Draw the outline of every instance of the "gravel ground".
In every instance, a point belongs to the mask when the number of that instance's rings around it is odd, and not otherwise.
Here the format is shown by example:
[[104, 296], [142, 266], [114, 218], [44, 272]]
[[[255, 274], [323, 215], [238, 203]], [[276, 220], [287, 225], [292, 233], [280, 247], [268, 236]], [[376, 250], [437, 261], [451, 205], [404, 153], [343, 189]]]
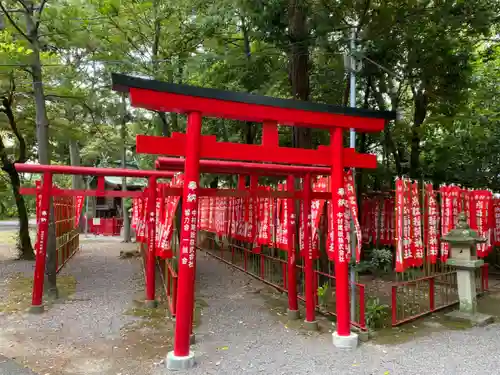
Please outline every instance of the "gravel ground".
[[[200, 254], [197, 266], [199, 291], [197, 295], [209, 304], [203, 311], [203, 322], [196, 332], [198, 344], [193, 347], [198, 365], [189, 372], [178, 372], [192, 375], [219, 374], [281, 374], [285, 375], [306, 374], [361, 374], [365, 375], [400, 374], [411, 375], [444, 374], [469, 375], [500, 374], [500, 360], [497, 354], [500, 343], [500, 325], [495, 325], [463, 331], [445, 331], [412, 340], [404, 344], [390, 345], [364, 344], [352, 352], [338, 350], [332, 345], [330, 332], [310, 335], [300, 330], [288, 327], [267, 294], [259, 290], [263, 285], [204, 254]], [[154, 375], [167, 374], [167, 370], [158, 368]]]
[[[500, 325], [461, 331], [441, 330], [403, 344], [381, 345], [371, 342], [350, 353], [333, 348], [328, 326], [323, 322], [323, 332], [311, 334], [286, 323], [282, 313], [285, 305], [257, 281], [210, 257], [204, 253], [199, 253], [197, 265], [197, 299], [206, 303], [202, 311], [201, 323], [196, 330], [197, 343], [194, 348], [198, 366], [187, 372], [178, 372], [192, 375], [223, 374], [328, 374], [377, 375], [400, 374], [411, 375], [446, 374], [469, 375], [500, 374], [500, 361], [497, 354], [500, 343]], [[42, 316], [6, 314], [0, 316], [0, 353], [21, 363], [44, 375], [96, 374], [107, 375], [158, 375], [169, 374], [161, 360], [171, 348], [171, 326], [159, 310], [160, 326], [153, 318], [145, 321], [143, 317], [124, 314], [138, 294], [142, 295], [142, 276], [139, 259], [118, 259], [119, 251], [136, 248], [110, 239], [90, 239], [83, 241], [83, 249], [64, 269], [63, 274], [74, 277], [77, 282], [75, 294], [67, 301], [53, 306]], [[17, 271], [32, 276], [32, 262], [0, 262], [0, 281]], [[0, 288], [0, 298], [5, 289]]]
[[[82, 249], [65, 267], [61, 272], [61, 276], [76, 279], [75, 292], [67, 300], [52, 306], [42, 315], [32, 315], [23, 313], [3, 314], [0, 318], [0, 353], [16, 360], [43, 374], [119, 374], [122, 368], [130, 369], [141, 364], [141, 359], [136, 360], [127, 355], [128, 349], [133, 354], [133, 344], [122, 330], [129, 324], [133, 324], [138, 318], [124, 313], [131, 305], [132, 300], [142, 286], [140, 260], [132, 258], [122, 259], [118, 258], [120, 250], [133, 250], [137, 247], [133, 244], [123, 244], [115, 239], [90, 239], [82, 241]], [[5, 261], [0, 264], [0, 277], [5, 283], [6, 277], [19, 273], [32, 278], [33, 262], [21, 262]], [[7, 288], [2, 288], [5, 294]]]
[[0, 355], [0, 375], [36, 375], [35, 373], [28, 369], [19, 365], [14, 361], [8, 358], [4, 357]]

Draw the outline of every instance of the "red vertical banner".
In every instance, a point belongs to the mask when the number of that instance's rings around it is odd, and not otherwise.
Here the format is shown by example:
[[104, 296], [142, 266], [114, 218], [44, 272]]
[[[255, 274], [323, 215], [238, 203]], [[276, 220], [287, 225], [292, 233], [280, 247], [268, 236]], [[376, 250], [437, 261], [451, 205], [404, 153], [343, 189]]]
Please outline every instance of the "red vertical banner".
[[[312, 232], [312, 244], [314, 257], [317, 258], [319, 257], [319, 238], [318, 233], [321, 217], [323, 213], [325, 203], [324, 199], [316, 199], [311, 202]], [[313, 191], [318, 192], [327, 192], [327, 179], [321, 176], [313, 185]]]
[[422, 236], [421, 216], [420, 203], [420, 196], [418, 186], [418, 182], [414, 181], [411, 185], [411, 209], [412, 231], [412, 240], [411, 238], [412, 251], [414, 258], [414, 266], [418, 267], [422, 266], [423, 262], [424, 252]]
[[[441, 201], [441, 235], [444, 236], [453, 228], [452, 219], [453, 221], [453, 203], [451, 195], [450, 187], [444, 185], [440, 187]], [[441, 242], [441, 261], [444, 262], [448, 259], [450, 247], [449, 243]]]
[[500, 199], [498, 198], [494, 198], [493, 201], [493, 221], [492, 225], [493, 229], [493, 238], [494, 246], [500, 246]]
[[[147, 204], [147, 197], [143, 197], [145, 198], [139, 198], [138, 201], [138, 227], [136, 237], [137, 237], [137, 241], [143, 243], [146, 237], [145, 222], [145, 215], [146, 211], [145, 208]], [[148, 189], [145, 189], [144, 194], [146, 194], [147, 190]]]
[[[328, 226], [327, 249], [328, 258], [333, 261], [337, 258], [339, 262], [343, 263], [348, 261], [350, 256], [349, 239], [349, 233], [347, 223], [349, 222], [346, 218], [346, 214], [350, 216], [347, 210], [347, 206], [348, 204], [345, 186], [337, 189], [335, 196], [337, 196], [337, 201], [331, 201], [328, 207]], [[340, 252], [337, 254], [335, 250], [337, 248]]]
[[404, 223], [404, 187], [403, 180], [397, 177], [395, 184], [396, 188], [395, 203], [395, 234], [396, 256], [396, 263], [395, 268], [396, 272], [404, 272], [405, 268], [404, 257], [404, 229], [403, 231]]
[[[78, 196], [76, 197], [75, 220], [75, 227], [78, 227], [80, 220], [81, 213], [83, 208], [83, 205], [85, 198], [84, 196]], [[129, 214], [125, 212], [124, 210], [124, 214]]]
[[412, 227], [411, 218], [411, 181], [403, 178], [403, 244], [403, 253], [405, 268], [410, 267], [414, 265], [414, 257], [411, 250], [411, 225]]
[[370, 221], [371, 213], [371, 201], [368, 197], [364, 197], [362, 201], [362, 215], [361, 219], [362, 235], [363, 243], [367, 244], [370, 243], [370, 225], [371, 219]]
[[[288, 250], [288, 199], [278, 199], [278, 207], [277, 220], [278, 218], [277, 227], [277, 248], [286, 251]], [[303, 232], [303, 223], [300, 214], [299, 217], [299, 226], [300, 230], [299, 237]], [[278, 187], [280, 191], [284, 191], [284, 185], [280, 184]], [[301, 204], [301, 213], [302, 211], [302, 203]]]
[[[258, 243], [261, 245], [271, 245], [271, 198], [267, 197], [265, 199], [261, 199], [259, 203], [260, 208], [259, 217], [260, 224], [259, 231]], [[272, 190], [268, 187], [264, 189], [269, 192]]]
[[157, 184], [156, 177], [150, 177], [148, 187], [148, 203], [146, 208], [147, 212], [147, 234], [148, 238], [147, 245], [148, 243], [145, 270], [146, 268], [146, 301], [155, 301], [155, 271], [156, 241], [156, 220], [157, 200], [156, 202]]
[[377, 245], [377, 241], [379, 234], [379, 219], [380, 203], [379, 199], [377, 197], [372, 198], [371, 203], [370, 224], [371, 242], [374, 246]]
[[425, 215], [424, 226], [425, 224], [424, 233], [424, 240], [427, 251], [428, 263], [436, 264], [439, 252], [439, 235], [440, 231], [439, 224], [439, 214], [436, 193], [433, 188], [432, 184], [428, 183], [425, 186]]
[[[362, 235], [362, 231], [361, 226], [358, 219], [359, 215], [355, 189], [354, 186], [354, 180], [351, 168], [345, 173], [344, 180], [346, 195], [346, 204], [349, 209], [350, 215], [347, 213], [346, 219], [353, 219], [355, 234], [356, 232], [356, 252], [355, 256], [356, 262], [360, 262], [362, 243], [363, 242]], [[349, 234], [350, 228], [348, 229], [346, 237], [349, 238]], [[347, 216], [348, 214], [350, 217]]]
[[132, 217], [131, 224], [132, 228], [137, 229], [139, 217], [139, 198], [135, 198], [133, 199], [132, 212]]
[[388, 237], [388, 228], [387, 224], [388, 208], [388, 200], [384, 196], [381, 201], [380, 216], [380, 244], [386, 246], [389, 244]]
[[469, 214], [471, 218], [470, 223], [471, 228], [477, 231], [480, 237], [488, 239], [486, 243], [477, 244], [477, 257], [485, 257], [491, 248], [491, 235], [490, 215], [493, 197], [491, 192], [486, 190], [475, 190], [470, 192], [470, 201]]

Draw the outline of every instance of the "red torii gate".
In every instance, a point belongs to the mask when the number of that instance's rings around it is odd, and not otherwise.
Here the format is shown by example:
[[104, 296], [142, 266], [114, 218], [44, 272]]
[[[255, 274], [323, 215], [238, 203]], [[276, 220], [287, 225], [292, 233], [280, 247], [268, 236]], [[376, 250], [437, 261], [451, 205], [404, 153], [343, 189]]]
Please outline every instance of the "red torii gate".
[[[253, 163], [248, 163], [208, 160], [200, 160], [200, 172], [216, 174], [239, 174], [238, 190], [224, 189], [210, 192], [218, 196], [241, 196], [246, 193], [251, 197], [255, 196], [278, 197], [289, 200], [287, 205], [290, 219], [287, 224], [287, 241], [293, 249], [295, 245], [296, 227], [295, 229], [295, 206], [292, 202], [296, 199], [304, 200], [304, 207], [310, 210], [312, 199], [331, 199], [331, 193], [311, 192], [311, 175], [326, 175], [330, 174], [330, 168], [322, 167]], [[306, 312], [305, 327], [311, 330], [317, 330], [317, 322], [315, 318], [314, 274], [312, 258], [306, 256], [304, 269], [306, 282]], [[296, 279], [296, 266], [295, 251], [291, 250], [287, 258], [288, 298], [288, 318], [292, 320], [299, 319], [298, 301]], [[266, 176], [287, 177], [286, 191], [262, 191], [257, 188], [259, 176]], [[185, 160], [181, 158], [171, 158], [159, 157], [155, 164], [158, 169], [174, 171], [183, 171]], [[310, 230], [306, 230], [304, 234], [304, 253], [308, 254], [310, 250]], [[295, 177], [304, 177], [303, 191], [295, 191]], [[246, 188], [245, 176], [250, 176], [250, 187]], [[206, 196], [207, 189], [202, 189], [200, 196]]]
[[[43, 174], [41, 189], [40, 219], [37, 232], [37, 243], [32, 298], [31, 312], [38, 313], [43, 312], [43, 290], [48, 234], [50, 196], [57, 196], [138, 197], [143, 195], [143, 191], [117, 191], [105, 190], [105, 176], [145, 178], [149, 179], [150, 194], [156, 194], [156, 183], [157, 179], [173, 177], [175, 173], [164, 171], [123, 169], [117, 168], [102, 168], [67, 166], [50, 165], [14, 164], [17, 172], [34, 173], [39, 173]], [[80, 189], [63, 189], [52, 186], [53, 174], [97, 176], [97, 186], [96, 190]], [[155, 226], [150, 226], [149, 230], [154, 231], [148, 236], [154, 240], [148, 244], [146, 267], [145, 294], [146, 305], [155, 306], [155, 265], [154, 236]], [[40, 191], [36, 188], [30, 188], [22, 187], [19, 192], [24, 195], [35, 195]], [[148, 205], [148, 212], [155, 212], [156, 199], [151, 199]]]
[[[344, 195], [343, 182], [343, 170], [348, 160], [358, 167], [374, 166], [377, 157], [370, 155], [361, 155], [343, 148], [343, 130], [353, 128], [358, 131], [373, 132], [383, 131], [386, 120], [396, 119], [395, 113], [337, 107], [323, 104], [273, 98], [262, 96], [173, 84], [123, 75], [112, 74], [113, 90], [129, 93], [132, 105], [156, 111], [186, 113], [188, 117], [186, 134], [175, 134], [169, 137], [137, 136], [136, 151], [142, 153], [185, 157], [185, 166], [182, 204], [184, 221], [187, 212], [198, 209], [200, 158], [327, 166], [331, 167], [332, 197], [335, 229], [344, 221], [336, 215], [341, 210], [339, 199]], [[192, 225], [189, 230], [181, 229], [178, 296], [186, 299], [187, 303], [178, 303], [176, 321], [174, 350], [167, 355], [167, 367], [173, 369], [188, 368], [194, 366], [194, 354], [190, 350], [189, 344], [194, 301], [194, 270], [196, 225]], [[334, 345], [341, 347], [354, 347], [357, 343], [357, 336], [350, 332], [348, 266], [343, 256], [344, 248], [337, 241], [339, 234], [334, 230], [336, 257], [335, 262], [337, 309], [337, 330], [333, 335]], [[216, 141], [215, 136], [201, 136], [202, 116], [259, 122], [263, 123], [262, 145], [247, 145]], [[278, 140], [278, 125], [312, 127], [330, 130], [331, 138], [330, 146], [311, 150], [280, 147]], [[196, 224], [197, 217], [191, 217], [191, 223]]]

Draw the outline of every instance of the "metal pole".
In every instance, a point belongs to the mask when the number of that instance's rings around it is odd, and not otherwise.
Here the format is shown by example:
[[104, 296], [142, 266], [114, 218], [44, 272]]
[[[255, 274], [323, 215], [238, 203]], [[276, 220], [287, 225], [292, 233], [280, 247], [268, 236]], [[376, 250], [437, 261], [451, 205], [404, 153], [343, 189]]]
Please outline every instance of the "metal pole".
[[[350, 71], [350, 107], [356, 107], [356, 91], [355, 62], [353, 54], [355, 50], [355, 37], [356, 31], [354, 27], [352, 30], [350, 45], [350, 65], [349, 63]], [[356, 313], [356, 273], [355, 268], [351, 266], [350, 272], [351, 294], [350, 314], [351, 316], [351, 321], [355, 321]], [[354, 222], [354, 218], [351, 216], [350, 227], [350, 233], [351, 255], [352, 263], [355, 262], [356, 240], [357, 240], [355, 233]], [[356, 134], [355, 129], [351, 128], [350, 131], [350, 148], [356, 148]], [[355, 175], [354, 168], [352, 168], [353, 179]], [[354, 180], [354, 187], [355, 185], [355, 178]]]

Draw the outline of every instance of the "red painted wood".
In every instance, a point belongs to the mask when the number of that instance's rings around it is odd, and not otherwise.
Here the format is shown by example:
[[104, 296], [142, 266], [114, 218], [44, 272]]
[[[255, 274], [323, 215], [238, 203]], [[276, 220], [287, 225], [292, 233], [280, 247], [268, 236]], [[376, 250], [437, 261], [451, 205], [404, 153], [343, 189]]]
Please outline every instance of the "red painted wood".
[[[302, 199], [303, 195], [302, 191], [296, 191], [292, 193], [285, 191], [269, 191], [257, 189], [257, 190], [216, 189], [212, 188], [199, 188], [199, 196], [238, 197], [248, 197], [252, 196], [261, 197], [286, 198]], [[51, 191], [51, 196], [95, 196], [99, 197], [103, 196], [112, 197], [140, 197], [144, 196], [144, 192], [140, 191], [125, 191], [105, 190], [101, 192], [94, 190], [84, 190], [62, 189], [54, 187]], [[182, 193], [182, 188], [166, 187], [164, 190], [164, 196], [180, 196]], [[325, 192], [311, 192], [311, 199], [323, 199], [327, 200], [331, 199], [331, 193]], [[23, 195], [37, 195], [37, 188], [31, 188], [21, 187], [19, 192]]]
[[38, 229], [37, 234], [35, 267], [33, 283], [32, 298], [32, 306], [37, 307], [41, 307], [43, 302], [43, 292], [46, 256], [48, 237], [48, 233], [50, 218], [50, 198], [52, 187], [52, 173], [44, 173], [42, 185], [41, 189], [42, 191], [40, 207], [40, 217], [37, 221]]
[[[306, 165], [318, 165], [329, 166], [332, 164], [330, 146], [320, 146], [316, 150], [271, 146], [243, 144], [224, 142], [217, 142], [215, 136], [202, 136], [200, 158], [205, 159], [231, 160], [261, 162]], [[181, 133], [173, 133], [171, 137], [148, 136], [140, 135], [136, 136], [136, 151], [139, 153], [160, 155], [185, 156], [186, 135]], [[361, 168], [376, 168], [377, 164], [376, 155], [360, 154], [353, 149], [344, 147], [343, 154], [344, 163], [346, 167]]]
[[17, 163], [16, 162], [15, 167], [18, 172], [36, 173], [51, 172], [55, 174], [84, 175], [93, 176], [105, 176], [126, 177], [147, 178], [153, 176], [159, 178], [170, 178], [174, 176], [175, 172], [148, 170], [141, 170], [114, 168], [105, 168], [83, 167], [56, 165], [21, 164]]
[[[270, 164], [237, 162], [214, 160], [200, 160], [200, 170], [202, 173], [225, 174], [257, 174], [261, 176], [265, 175], [272, 176], [290, 176], [288, 175], [301, 176], [307, 173], [313, 175], [329, 175], [332, 169], [328, 167], [319, 167], [296, 165]], [[184, 171], [184, 158], [166, 157], [159, 157], [155, 164], [157, 169], [173, 171]]]
[[279, 146], [279, 139], [278, 126], [276, 122], [270, 121], [266, 121], [263, 123], [262, 138], [262, 142], [263, 146], [268, 147], [275, 147]]
[[257, 122], [274, 121], [282, 125], [310, 127], [329, 129], [334, 127], [351, 128], [364, 132], [378, 132], [384, 130], [385, 119], [362, 117], [323, 112], [316, 112], [297, 109], [293, 109], [263, 105], [243, 103], [169, 93], [136, 88], [130, 88], [131, 106], [144, 108], [156, 111], [186, 113], [194, 111], [201, 113], [205, 117], [214, 117]]

